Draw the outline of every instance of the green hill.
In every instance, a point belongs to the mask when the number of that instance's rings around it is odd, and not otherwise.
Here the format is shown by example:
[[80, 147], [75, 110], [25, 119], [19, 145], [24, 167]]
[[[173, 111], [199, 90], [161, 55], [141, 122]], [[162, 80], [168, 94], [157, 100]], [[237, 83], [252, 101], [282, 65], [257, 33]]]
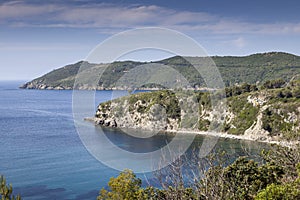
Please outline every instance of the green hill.
[[[109, 89], [114, 88], [117, 81], [129, 71], [140, 65], [147, 64], [161, 64], [169, 66], [178, 71], [189, 83], [194, 88], [205, 87], [205, 83], [200, 74], [196, 73], [194, 67], [186, 60], [178, 55], [164, 60], [147, 63], [130, 61], [120, 61], [109, 64], [92, 64], [83, 61], [60, 68], [52, 71], [21, 86], [21, 88], [34, 89], [73, 89], [74, 82], [80, 66], [84, 66], [84, 70], [79, 73], [93, 74], [93, 77], [86, 77], [85, 84], [76, 86], [76, 89]], [[270, 52], [268, 53], [262, 53], [239, 57], [235, 56], [215, 56], [211, 57], [218, 68], [226, 86], [243, 83], [244, 82], [252, 84], [257, 82], [262, 83], [266, 81], [281, 78], [287, 81], [296, 75], [300, 73], [300, 57], [295, 55], [279, 52]], [[189, 59], [193, 59], [193, 62], [202, 63], [209, 59], [206, 57], [188, 57]], [[178, 81], [174, 78], [173, 83], [167, 83], [176, 85]], [[147, 85], [147, 87], [158, 87], [154, 84]], [[92, 86], [95, 82], [99, 84], [96, 88]], [[101, 78], [99, 81], [100, 74], [102, 74]]]

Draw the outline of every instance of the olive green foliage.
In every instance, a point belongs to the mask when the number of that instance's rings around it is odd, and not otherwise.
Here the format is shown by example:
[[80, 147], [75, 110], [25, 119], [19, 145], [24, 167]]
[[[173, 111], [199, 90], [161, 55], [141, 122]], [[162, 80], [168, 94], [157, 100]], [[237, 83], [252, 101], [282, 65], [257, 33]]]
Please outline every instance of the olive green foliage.
[[[203, 131], [215, 130], [216, 126], [221, 131], [237, 135], [242, 134], [257, 122], [258, 113], [262, 112], [262, 128], [269, 132], [269, 136], [278, 136], [287, 140], [296, 140], [300, 139], [299, 118], [299, 111], [300, 101], [296, 94], [300, 86], [300, 80], [293, 80], [289, 82], [284, 82], [280, 80], [268, 81], [263, 85], [269, 85], [270, 89], [264, 89], [264, 87], [259, 87], [253, 84], [243, 84], [225, 88], [226, 99], [228, 111], [231, 112], [233, 117], [226, 116], [223, 124], [211, 120], [215, 116], [211, 116], [212, 112], [212, 98], [216, 98], [221, 99], [225, 97], [219, 95], [220, 91], [205, 92], [199, 91], [178, 90], [176, 92], [165, 90], [134, 94], [128, 97], [124, 97], [112, 101], [118, 104], [114, 109], [116, 117], [121, 117], [126, 111], [124, 104], [125, 100], [129, 102], [129, 112], [138, 112], [142, 114], [149, 112], [151, 107], [156, 103], [165, 109], [168, 118], [177, 119], [180, 128], [188, 128], [197, 129]], [[248, 101], [248, 97], [261, 97], [265, 99], [263, 104], [254, 104]], [[100, 104], [101, 110], [106, 112], [110, 107], [110, 101]], [[162, 109], [158, 107], [157, 109], [151, 111], [157, 113]], [[182, 113], [187, 113], [189, 114], [182, 117]], [[261, 110], [266, 104], [267, 109]]]
[[254, 84], [259, 81], [261, 83], [262, 83], [268, 80], [280, 79], [281, 78], [285, 80], [290, 80], [295, 74], [299, 74], [299, 57], [291, 54], [276, 52], [272, 52], [268, 53], [256, 54], [242, 57], [234, 57], [230, 56], [220, 57], [212, 57], [214, 61], [218, 67], [224, 81], [227, 86], [245, 82], [250, 84]]
[[71, 64], [58, 69], [56, 69], [44, 75], [43, 76], [33, 80], [32, 82], [36, 82], [41, 84], [45, 84], [51, 86], [56, 87], [56, 86], [73, 87], [74, 81], [74, 79], [79, 70], [82, 65], [90, 66], [90, 67], [94, 66], [94, 64], [90, 64], [86, 62], [82, 61], [79, 62], [74, 64]]
[[225, 168], [224, 174], [225, 182], [225, 189], [230, 191], [227, 197], [229, 199], [253, 199], [257, 192], [264, 188], [269, 184], [274, 183], [278, 183], [280, 179], [283, 174], [283, 170], [277, 166], [272, 163], [268, 163], [260, 166], [256, 162], [252, 160], [248, 160], [244, 157], [240, 157], [231, 165]]
[[104, 88], [108, 88], [115, 87], [116, 85], [116, 84], [121, 77], [130, 70], [138, 66], [138, 65], [145, 64], [145, 63], [130, 61], [125, 61], [121, 62], [117, 61], [119, 62], [114, 62], [108, 65], [104, 72], [103, 73], [100, 80], [98, 81], [98, 85], [104, 87]]
[[200, 199], [238, 199], [242, 200], [247, 199], [253, 199], [258, 192], [265, 188], [270, 184], [279, 182], [283, 172], [282, 168], [272, 163], [259, 164], [259, 163], [247, 157], [240, 157], [235, 160], [232, 164], [225, 164], [227, 163], [221, 160], [226, 158], [228, 155], [221, 153], [222, 157], [216, 160], [210, 160], [211, 164], [209, 168], [205, 173], [203, 178], [200, 181], [200, 183], [196, 190], [197, 190], [200, 195]]
[[12, 196], [13, 190], [11, 183], [10, 185], [8, 185], [6, 183], [6, 179], [2, 176], [0, 176], [0, 194], [1, 200], [21, 200], [21, 198], [18, 194], [16, 197], [13, 195]]
[[211, 111], [212, 108], [211, 107], [210, 93], [206, 92], [199, 92], [195, 94], [196, 100], [199, 105], [199, 116], [201, 116], [198, 122], [198, 129], [202, 131], [208, 131], [210, 126], [210, 121], [207, 119], [205, 119], [203, 118], [208, 116], [208, 115], [207, 111]]
[[183, 187], [185, 186], [179, 187], [174, 187], [170, 186], [166, 189], [159, 190], [159, 193], [158, 198], [154, 198], [154, 199], [165, 200], [174, 200], [172, 199], [181, 200], [194, 200], [198, 199], [197, 196], [196, 191], [189, 187]]
[[209, 120], [205, 119], [200, 119], [198, 123], [198, 129], [201, 131], [208, 131], [209, 130], [210, 122]]
[[131, 111], [135, 110], [136, 103], [139, 101], [143, 104], [138, 105], [137, 110], [137, 112], [143, 113], [148, 112], [153, 105], [157, 104], [165, 108], [166, 112], [168, 118], [176, 119], [180, 119], [181, 113], [180, 115], [181, 109], [178, 100], [174, 92], [166, 90], [162, 90], [160, 91], [156, 91], [149, 93], [148, 92], [144, 93], [140, 93], [132, 95], [129, 98], [129, 111]]
[[[111, 101], [106, 101], [108, 102], [104, 102], [100, 104], [99, 105], [98, 110], [100, 110], [104, 113], [106, 113], [106, 112], [111, 110]], [[107, 118], [109, 116], [102, 116], [104, 115], [100, 116], [97, 114], [96, 113], [95, 117], [103, 118]]]
[[275, 90], [273, 90], [272, 96], [275, 100], [277, 99], [284, 103], [294, 101], [300, 98], [300, 82], [299, 80], [296, 80], [286, 83], [286, 86], [282, 88], [275, 88]]
[[[184, 177], [182, 173], [182, 164], [187, 161], [176, 161], [177, 164], [172, 165], [168, 167], [170, 173], [164, 180], [158, 171], [156, 175], [162, 185], [161, 189], [152, 187], [142, 188], [140, 179], [136, 178], [132, 171], [126, 170], [120, 174], [117, 178], [111, 178], [108, 184], [110, 191], [102, 189], [97, 199], [150, 199], [169, 200], [173, 199], [184, 200], [192, 200], [197, 199], [204, 200], [208, 199], [221, 200], [242, 200], [265, 199], [298, 199], [300, 192], [300, 162], [295, 166], [298, 170], [298, 174], [295, 179], [291, 179], [288, 181], [282, 177], [287, 174], [285, 162], [279, 164], [272, 161], [271, 151], [269, 154], [264, 156], [267, 158], [262, 164], [247, 157], [239, 157], [231, 164], [227, 165], [226, 154], [222, 153], [218, 156], [210, 155], [199, 163], [198, 167], [204, 170], [204, 174], [201, 175], [201, 179], [195, 178], [191, 180], [191, 184], [186, 185], [184, 182]], [[295, 154], [297, 149], [289, 150]], [[209, 163], [209, 165], [203, 165], [203, 163]], [[287, 148], [281, 151], [286, 152]]]
[[[299, 114], [298, 108], [300, 103], [296, 102], [280, 102], [275, 104], [274, 104], [263, 111], [262, 124], [262, 128], [270, 133], [271, 136], [279, 135], [283, 138], [289, 140], [299, 140], [300, 138], [300, 130], [296, 129], [295, 127], [299, 125], [299, 120], [296, 116], [300, 115]], [[294, 114], [294, 116], [290, 116], [292, 115], [290, 113]]]
[[202, 109], [208, 110], [211, 110], [211, 104], [210, 93], [206, 92], [200, 92], [196, 93], [197, 102], [198, 102], [200, 107], [199, 110], [201, 113]]
[[142, 184], [141, 179], [137, 178], [135, 174], [130, 170], [127, 169], [122, 172], [121, 172], [119, 176], [115, 178], [113, 176], [110, 180], [108, 184], [109, 188], [109, 190], [107, 190], [103, 188], [101, 189], [98, 198], [97, 196], [97, 200], [136, 200], [157, 199], [161, 199], [159, 198], [161, 195], [160, 190], [152, 187], [142, 188], [141, 185]]
[[293, 80], [283, 84], [283, 81], [279, 79], [280, 80], [268, 81], [263, 85], [267, 85], [263, 88], [271, 88], [266, 90], [261, 90], [268, 95], [268, 103], [269, 105], [267, 109], [262, 112], [263, 115], [262, 120], [262, 128], [270, 133], [271, 136], [280, 136], [287, 140], [300, 140], [300, 130], [297, 128], [299, 124], [299, 111], [300, 101], [299, 103], [300, 81], [298, 80]]
[[263, 83], [262, 88], [269, 89], [282, 88], [286, 83], [287, 82], [282, 79], [277, 79], [275, 80], [267, 80], [267, 81]]
[[240, 95], [245, 93], [257, 91], [258, 89], [257, 85], [255, 84], [242, 83], [241, 85], [236, 85], [228, 87], [225, 88], [226, 97], [230, 97]]
[[266, 188], [258, 193], [255, 199], [258, 200], [270, 199], [273, 200], [289, 200], [300, 199], [300, 145], [295, 146], [291, 148], [278, 146], [274, 145], [271, 150], [262, 152], [262, 155], [265, 161], [269, 163], [273, 163], [278, 166], [281, 166], [284, 172], [284, 175], [280, 182], [268, 185]]
[[265, 189], [259, 193], [258, 194], [255, 198], [255, 200], [293, 200], [300, 199], [300, 185], [298, 184], [288, 184], [284, 185], [280, 184], [280, 185], [275, 184], [271, 184]]
[[259, 107], [256, 107], [252, 104], [247, 101], [247, 94], [242, 94], [244, 95], [234, 96], [227, 99], [228, 105], [228, 106], [235, 116], [234, 120], [231, 122], [232, 126], [226, 128], [230, 134], [242, 134], [256, 121], [259, 109]]
[[297, 168], [298, 163], [300, 163], [300, 145], [298, 144], [292, 148], [286, 147], [282, 147], [277, 145], [273, 145], [271, 149], [267, 151], [267, 150], [262, 151], [262, 156], [265, 161], [269, 163], [274, 163], [278, 166], [282, 166], [283, 169], [285, 174], [284, 179], [289, 181], [293, 181], [298, 177]]
[[[217, 56], [211, 57], [218, 68], [226, 86], [232, 86], [236, 84], [241, 84], [245, 82], [251, 84], [258, 82], [262, 83], [268, 80], [278, 79], [281, 78], [286, 81], [291, 79], [296, 74], [300, 74], [300, 57], [291, 54], [278, 52], [271, 52], [269, 53], [255, 54], [241, 57], [227, 56]], [[77, 73], [81, 65], [85, 65], [85, 70], [94, 70], [92, 74], [99, 74], [99, 77], [94, 77], [93, 80], [85, 80], [84, 83], [91, 83], [94, 81], [98, 81], [98, 85], [106, 88], [110, 88], [114, 87], [118, 80], [126, 73], [137, 66], [145, 63], [129, 61], [116, 62], [106, 65], [107, 67], [104, 72], [101, 67], [99, 68], [95, 67], [96, 65], [81, 61], [75, 64], [66, 66], [53, 71], [45, 75], [34, 80], [34, 82], [51, 86], [55, 86], [72, 87]], [[178, 56], [163, 60], [154, 62], [153, 63], [163, 64], [172, 67], [180, 73], [189, 83], [193, 87], [202, 87], [206, 86], [203, 77], [201, 77], [200, 73], [195, 73], [195, 68], [185, 58]], [[193, 57], [195, 63], [207, 63], [210, 58], [204, 57]], [[177, 85], [176, 79], [167, 85]], [[157, 84], [151, 83], [146, 86], [157, 87]], [[100, 75], [101, 73], [102, 75], [99, 81]]]
[[100, 195], [97, 198], [98, 200], [107, 199], [115, 200], [128, 199], [128, 200], [133, 199], [140, 199], [144, 197], [143, 190], [141, 187], [141, 180], [137, 178], [135, 174], [133, 174], [133, 172], [129, 170], [125, 170], [125, 171], [120, 173], [120, 175], [116, 178], [112, 177], [109, 182], [108, 184], [110, 191], [105, 190], [104, 188], [100, 191]]
[[293, 200], [300, 199], [300, 163], [298, 163], [297, 167], [298, 173], [298, 177], [295, 181], [285, 184], [274, 184], [274, 183], [267, 186], [265, 189], [258, 193], [256, 197], [255, 196], [255, 200], [263, 200], [267, 199], [274, 200]]

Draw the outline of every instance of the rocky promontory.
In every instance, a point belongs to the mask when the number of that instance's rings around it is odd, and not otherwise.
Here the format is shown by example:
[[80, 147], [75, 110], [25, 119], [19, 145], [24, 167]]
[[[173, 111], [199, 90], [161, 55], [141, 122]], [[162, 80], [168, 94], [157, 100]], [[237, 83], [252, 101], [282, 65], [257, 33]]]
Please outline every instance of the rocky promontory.
[[135, 94], [99, 104], [95, 117], [92, 120], [98, 125], [110, 127], [131, 128], [149, 130], [197, 132], [208, 132], [218, 130], [215, 134], [233, 136], [233, 138], [242, 138], [260, 141], [275, 142], [292, 141], [298, 143], [300, 140], [300, 97], [299, 92], [300, 86], [299, 82], [292, 82], [293, 86], [274, 88], [267, 88], [259, 89], [252, 85], [246, 84], [229, 88], [226, 88], [226, 98], [220, 103], [226, 103], [226, 110], [220, 110], [222, 117], [216, 117], [216, 107], [212, 107], [210, 98], [212, 97], [208, 92], [190, 91], [183, 91], [179, 92], [169, 91], [158, 91]]
[[48, 90], [71, 90], [74, 89], [70, 86], [59, 86], [61, 85], [55, 86], [47, 85], [43, 83], [39, 83], [32, 81], [34, 82], [29, 82], [24, 84], [19, 87], [21, 89], [31, 89]]

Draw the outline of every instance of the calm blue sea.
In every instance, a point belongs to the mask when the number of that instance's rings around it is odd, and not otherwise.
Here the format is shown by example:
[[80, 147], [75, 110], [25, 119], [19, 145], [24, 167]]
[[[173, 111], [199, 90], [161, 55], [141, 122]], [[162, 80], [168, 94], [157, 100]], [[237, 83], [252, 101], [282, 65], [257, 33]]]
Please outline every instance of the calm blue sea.
[[[13, 81], [15, 82], [0, 82], [0, 173], [6, 176], [8, 182], [13, 184], [15, 193], [20, 193], [24, 199], [58, 199], [62, 200], [67, 199], [95, 199], [100, 189], [106, 186], [110, 177], [119, 175], [119, 171], [109, 168], [97, 160], [86, 150], [79, 137], [73, 122], [72, 105], [72, 91], [21, 90], [17, 88], [22, 82]], [[138, 152], [146, 147], [138, 141], [132, 140], [126, 135], [115, 130], [105, 129], [109, 139], [115, 144], [119, 146], [124, 146], [127, 151], [133, 151]], [[238, 155], [242, 154], [242, 148], [248, 148], [252, 152], [257, 152], [263, 145], [257, 143], [232, 140], [219, 139], [218, 147], [235, 153]], [[153, 146], [159, 147], [171, 138], [164, 136], [158, 136], [151, 139], [148, 148]], [[112, 91], [99, 91], [95, 94], [97, 103], [111, 99], [112, 95]], [[139, 178], [149, 180], [153, 179], [152, 174], [138, 174]], [[193, 145], [197, 146], [203, 141], [203, 137], [198, 136]], [[119, 96], [124, 95], [128, 92], [119, 91]], [[95, 125], [88, 122], [82, 122], [91, 127]]]

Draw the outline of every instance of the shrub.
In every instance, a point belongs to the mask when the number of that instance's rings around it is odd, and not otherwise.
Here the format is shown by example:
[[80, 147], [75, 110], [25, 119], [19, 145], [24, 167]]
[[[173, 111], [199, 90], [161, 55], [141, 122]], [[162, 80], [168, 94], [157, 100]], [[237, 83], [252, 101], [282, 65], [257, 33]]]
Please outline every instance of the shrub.
[[21, 200], [20, 194], [15, 197], [16, 196], [12, 195], [13, 191], [12, 185], [11, 184], [9, 185], [6, 184], [6, 178], [5, 180], [4, 176], [0, 176], [0, 194], [1, 200]]

